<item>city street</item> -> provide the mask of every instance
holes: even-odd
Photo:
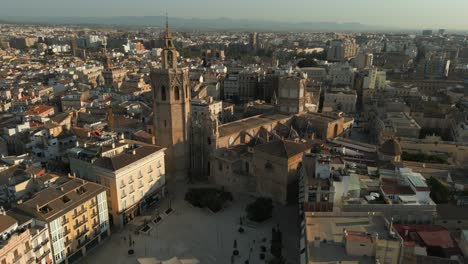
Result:
[[[195,263],[211,264],[230,263],[235,239],[240,255],[234,259],[234,263],[243,263],[250,258],[250,263],[266,263],[265,259],[260,261],[260,249],[262,245],[266,246],[268,254],[271,236],[271,229],[278,224],[283,232],[283,254],[290,263],[294,264],[298,263],[299,247],[299,237],[297,223],[297,208],[293,206],[275,206],[273,218],[255,227],[250,227],[243,225],[245,231],[242,235],[238,232],[240,217],[244,215],[246,205],[255,199],[245,194],[234,194],[234,201],[224,210],[216,214],[207,210],[193,207],[183,200],[186,186],[179,186],[173,195],[172,206],[176,211],[165,218],[157,225],[150,223],[151,229],[147,234],[135,234],[136,226],[128,225],[124,230],[114,232],[109,240],[87,256],[83,263],[137,263],[138,258],[153,257],[159,260],[167,260],[173,257],[177,257],[182,260],[191,260]],[[128,256],[129,242],[129,234],[135,242],[135,252],[134,256]],[[168,208],[168,198],[159,208],[160,213]],[[143,223],[142,216],[131,223]],[[151,213],[156,214],[157,209]],[[265,238],[267,242],[261,242]]]

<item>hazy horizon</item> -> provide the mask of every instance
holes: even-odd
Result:
[[[16,0],[3,3],[0,16],[15,17],[105,17],[128,16],[162,16],[167,11],[170,17],[187,18],[221,18],[275,21],[302,22],[325,22],[358,23],[379,27],[389,27],[405,29],[425,28],[432,29],[442,28],[457,30],[468,30],[468,17],[465,13],[468,9],[468,1],[464,0],[367,0],[330,0],[326,1],[310,0],[291,0],[287,1],[273,0],[256,0],[252,1],[244,0],[231,1],[213,0],[179,0],[175,1],[165,0],[156,1],[146,0],[135,0],[131,2],[122,0],[83,0],[71,2],[66,2],[62,0]]]

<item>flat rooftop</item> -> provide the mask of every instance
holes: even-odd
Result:
[[[344,229],[349,231],[362,232],[371,234],[378,233],[380,239],[390,239],[384,218],[377,214],[373,216],[368,216],[367,213],[318,213],[306,212],[305,214],[307,253],[308,263],[346,263],[352,264],[375,263],[375,257],[367,257],[351,256],[346,254],[343,242],[343,233]],[[315,248],[314,241],[320,240],[320,246]]]

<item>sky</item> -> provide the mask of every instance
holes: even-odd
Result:
[[[170,17],[196,18],[218,18],[223,17],[239,19],[246,19],[274,21],[307,22],[355,22],[368,25],[403,28],[425,28],[434,29],[441,28],[463,30],[468,30],[468,0],[0,0],[0,21],[1,15],[16,16],[32,16],[36,17],[71,16],[89,17],[104,16],[154,16],[164,15],[167,10]]]

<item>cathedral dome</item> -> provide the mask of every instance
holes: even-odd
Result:
[[[379,151],[383,154],[385,155],[394,156],[400,156],[402,153],[401,146],[398,141],[397,141],[394,139],[389,139],[382,144]]]

